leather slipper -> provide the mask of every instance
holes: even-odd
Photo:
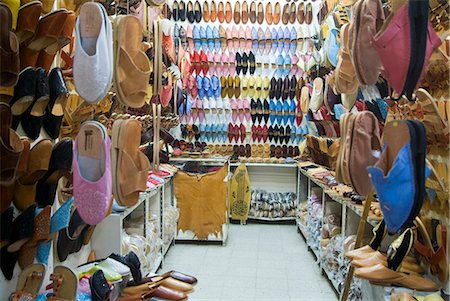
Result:
[[[13,86],[17,83],[20,65],[19,60],[19,42],[17,37],[12,31],[13,17],[11,12],[9,8],[6,4],[0,3],[0,18],[2,21],[0,28],[0,64],[2,67],[0,73],[0,86]]]

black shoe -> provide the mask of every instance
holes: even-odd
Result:
[[[26,134],[30,139],[35,140],[39,137],[40,132],[43,122],[45,110],[49,101],[49,90],[46,73],[43,68],[38,68],[36,71],[36,89],[35,98],[33,102],[24,113],[21,118],[22,126]]]
[[[281,100],[283,86],[283,82],[282,78],[278,78],[276,85],[275,96],[275,98],[279,100],[280,98]]]
[[[277,143],[278,143],[280,136],[280,130],[277,124],[276,126],[275,124],[273,134],[274,142]]]
[[[269,142],[272,142],[274,139],[274,129],[272,125],[270,127],[269,125],[268,132],[268,136]]]
[[[247,74],[249,66],[249,59],[248,55],[244,52],[242,56],[242,71],[244,75]]]
[[[277,81],[275,77],[272,77],[270,84],[269,97],[270,99],[274,99],[276,94],[276,91]]]
[[[297,84],[297,80],[296,76],[293,76],[290,81],[289,97],[292,101],[295,97],[296,88]]]
[[[256,65],[255,57],[252,51],[251,50],[248,56],[249,64],[249,70],[251,75],[253,75],[255,73]]]
[[[71,171],[73,154],[72,147],[72,139],[68,138],[64,138],[54,145],[50,159],[48,170],[42,178],[38,181],[36,191],[36,201],[40,208],[49,205],[53,205],[56,193],[58,182],[61,177],[69,175]]]
[[[285,131],[285,135],[284,140],[286,144],[288,144],[290,139],[291,133],[291,127],[288,125],[287,124]]]
[[[283,144],[285,136],[285,130],[283,126],[280,126],[279,129],[279,140],[280,144]]]
[[[192,2],[190,0],[187,4],[187,13],[186,11],[188,21],[191,23],[194,23],[195,21],[194,6]]]
[[[178,11],[179,15],[179,18],[181,21],[185,21],[186,19],[186,5],[184,1],[182,0],[180,0],[179,5]]]
[[[31,106],[35,98],[36,92],[36,78],[37,74],[34,68],[28,67],[20,72],[16,86],[14,88],[14,94],[12,98],[9,103],[11,108],[12,116],[12,121],[11,128],[16,130],[20,122],[21,115]]]
[[[199,23],[201,22],[202,18],[202,11],[201,6],[199,2],[200,1],[196,1],[194,5],[194,17],[196,22]]]
[[[63,110],[69,93],[60,68],[55,68],[51,70],[48,78],[49,86],[49,93],[50,99],[46,109],[43,122],[43,126],[50,138],[55,139],[59,137],[60,130],[64,114],[63,115]]]
[[[179,21],[180,17],[179,12],[179,4],[177,0],[174,0],[172,7],[172,16],[174,21]]]
[[[238,51],[235,56],[236,64],[235,62],[236,66],[236,73],[238,76],[241,72],[243,68],[243,62],[241,54]]]
[[[255,100],[253,99],[252,98],[250,103],[251,113],[251,119],[253,124],[257,123],[256,122],[257,116],[257,104]]]
[[[283,85],[282,92],[282,98],[285,102],[288,98],[290,93],[290,81],[288,77],[286,77],[283,82],[282,87]]]
[[[265,124],[267,124],[269,119],[270,111],[269,106],[269,102],[265,99],[263,103],[263,118],[265,122]]]
[[[260,125],[263,117],[263,108],[262,103],[260,99],[259,98],[256,102],[256,107],[257,119],[259,123]]]

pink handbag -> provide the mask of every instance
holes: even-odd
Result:
[[[378,33],[374,37],[372,43],[378,54],[384,69],[384,75],[395,92],[402,93],[404,88],[408,71],[411,49],[410,29],[408,11],[408,6],[406,3],[396,12],[392,14],[387,18],[385,23]],[[428,22],[428,41],[426,47],[426,53],[420,79],[424,77],[429,59],[434,49],[440,46],[441,41],[435,32],[430,22]]]

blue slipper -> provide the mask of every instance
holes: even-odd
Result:
[[[194,25],[193,28],[193,33],[194,47],[197,52],[199,52],[201,48],[202,44],[202,41],[200,36],[200,32],[197,26]]]
[[[283,106],[281,102],[282,101],[277,101],[276,106],[276,120],[279,126],[280,125],[282,124],[283,116]]]
[[[290,101],[289,118],[289,119],[292,125],[294,125],[295,121],[295,117],[296,105],[295,101],[293,99]]]
[[[208,25],[207,24],[206,31],[206,36],[208,48],[211,52],[214,51],[214,41],[213,32],[212,28]]]
[[[270,111],[269,119],[271,124],[274,124],[276,119],[276,105],[274,100],[270,100],[269,105],[269,113]]]
[[[290,105],[288,101],[289,100],[285,100],[284,102],[283,100],[283,121],[284,125],[287,125],[289,120],[289,116],[290,112],[289,114]]]
[[[214,43],[214,48],[216,52],[219,52],[221,49],[221,44],[220,35],[217,27],[215,26],[214,25],[212,35]]]
[[[272,39],[271,54],[275,54],[277,52],[278,48],[278,35],[276,27],[272,28]]]

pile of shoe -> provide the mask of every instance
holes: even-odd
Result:
[[[321,231],[321,244],[322,246],[326,246],[327,242],[333,237],[341,233],[341,217],[335,214],[329,214],[323,218],[323,225]]]
[[[318,251],[320,246],[320,240],[322,224],[323,209],[322,206],[322,190],[319,188],[312,188],[311,195],[308,201],[307,209],[308,213],[307,236],[307,241],[312,243],[310,247]]]
[[[164,222],[163,228],[164,226],[163,234],[164,232],[163,243],[166,244],[170,243],[172,239],[176,236],[177,230],[177,224],[179,217],[179,209],[172,206],[165,206],[164,209],[164,214],[163,218]]]
[[[249,216],[255,218],[262,218],[275,219],[295,216],[296,202],[297,197],[295,193],[290,192],[286,193],[278,193],[268,192],[264,190],[253,190],[251,196],[251,202]]]

